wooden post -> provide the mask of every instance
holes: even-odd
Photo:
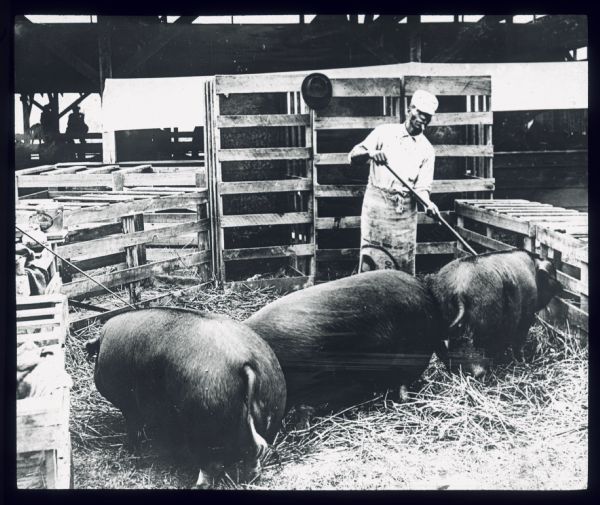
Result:
[[[307,174],[310,178],[312,182],[312,193],[308,199],[308,211],[312,219],[311,229],[310,233],[311,235],[310,239],[314,246],[314,252],[311,258],[309,274],[311,278],[310,282],[314,283],[317,273],[317,264],[316,259],[318,247],[317,246],[316,221],[318,217],[316,196],[317,180],[317,168],[314,160],[314,156],[317,152],[317,134],[315,124],[315,118],[316,112],[310,109],[310,127],[306,129],[306,146],[312,148],[312,156],[307,162],[309,165]]]
[[[210,242],[210,227],[206,230],[199,231],[197,236],[198,244],[198,251],[206,251],[211,247]],[[197,272],[203,282],[210,280],[211,274],[211,270],[209,265],[207,262],[200,263],[197,268]],[[198,222],[209,217],[208,207],[210,206],[210,203],[201,203],[196,206],[197,220]],[[196,179],[196,186],[199,190],[204,188],[205,182],[198,172]]]
[[[581,283],[587,285],[589,277],[588,276],[588,265],[584,263],[580,263],[579,267],[580,269],[580,279]],[[589,297],[584,294],[580,294],[580,309],[589,314]]]
[[[220,114],[220,108],[219,97],[214,88],[214,82],[211,94],[211,103],[214,139],[214,174],[215,196],[217,220],[217,238],[216,245],[219,257],[218,268],[219,269],[217,277],[223,286],[226,281],[225,265],[223,256],[224,242],[224,231],[221,225],[221,217],[223,214],[223,208],[222,197],[219,193],[219,185],[222,181],[222,174],[221,163],[219,159],[219,154],[221,149],[220,134],[220,128],[217,126],[216,121]]]
[[[32,101],[33,97],[30,99],[29,95],[25,94],[21,94],[20,99],[22,103],[23,116],[23,120],[24,138],[26,143],[29,143],[31,141],[29,132],[30,130],[30,118],[32,106]]]
[[[125,247],[126,257],[126,263],[128,268],[139,266],[140,262],[139,260],[140,256],[139,251],[140,246],[135,246]],[[135,215],[129,215],[121,218],[121,219],[124,234],[136,232],[135,225],[136,219]],[[136,303],[139,299],[139,295],[140,281],[127,284],[131,304]]]
[[[414,62],[422,62],[422,43],[420,29],[420,16],[412,16],[407,16],[407,23],[410,27],[409,36],[409,61]]]
[[[105,80],[112,77],[112,62],[111,39],[111,30],[110,19],[106,16],[97,16],[98,38],[99,70],[100,81],[99,86],[100,95],[102,100],[105,87]],[[112,164],[116,162],[116,147],[115,132],[107,129],[102,131],[103,158],[103,162],[107,164]]]

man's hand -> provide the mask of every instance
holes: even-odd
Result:
[[[436,204],[429,200],[427,208],[425,209],[426,213],[426,215],[432,218],[436,218],[435,217],[440,215],[440,212]]]
[[[382,165],[387,163],[387,158],[384,152],[380,150],[375,150],[373,151],[369,151],[369,157],[378,165]]]

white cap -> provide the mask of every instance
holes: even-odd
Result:
[[[434,115],[438,107],[439,103],[436,97],[432,94],[424,90],[418,90],[415,91],[412,97],[410,105],[416,107],[420,111],[427,114]]]

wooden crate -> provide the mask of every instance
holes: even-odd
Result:
[[[589,332],[588,322],[589,318],[589,289],[588,266],[588,235],[578,228],[581,224],[573,224],[570,234],[550,229],[536,224],[535,231],[536,245],[542,257],[552,260],[557,268],[557,275],[565,293],[570,296],[563,298],[554,298],[541,314],[543,319],[558,329],[579,335],[587,339]],[[575,236],[574,231],[579,231]]]
[[[69,417],[70,385],[67,383],[55,389],[48,395],[17,400],[16,418],[17,450],[17,488],[22,489],[66,489],[71,487],[71,445],[69,429]]]
[[[199,187],[204,187],[206,183],[205,176],[204,162],[199,160],[191,162],[178,161],[162,162],[157,161],[113,164],[93,163],[60,163],[18,170],[15,173],[15,191],[17,197],[34,190],[54,189],[89,190],[93,188],[108,191],[121,191],[126,188],[147,187],[151,188],[186,187],[190,188]]]
[[[571,330],[584,336],[588,333],[589,292],[588,275],[588,214],[577,211],[520,199],[509,199],[505,200],[456,200],[455,207],[457,222],[457,231],[480,251],[503,250],[522,248],[538,254],[553,261],[557,271],[557,277],[563,288],[563,295],[554,299],[547,308],[540,312],[541,317],[556,328],[562,330]],[[459,247],[459,255],[469,254]]]
[[[21,197],[17,205],[17,212],[43,211],[54,215],[62,228],[53,231],[57,234],[62,234],[62,243],[56,246],[56,252],[62,257],[74,263],[80,270],[92,272],[97,280],[110,288],[117,285],[127,285],[133,299],[137,296],[137,283],[156,274],[180,268],[197,266],[203,278],[209,278],[211,270],[211,261],[207,189],[193,187],[185,188],[164,187],[127,189],[122,191],[66,191],[46,190],[41,198]],[[64,263],[61,268],[63,284],[60,291],[70,297],[85,297],[100,292],[102,288]],[[166,249],[171,252],[169,258],[152,252]]]
[[[68,308],[67,297],[62,294],[56,293],[52,294],[24,297],[17,297],[17,344],[32,341],[41,346],[50,345],[64,345],[68,330]]]
[[[314,252],[314,239],[312,204],[312,172],[310,168],[311,147],[310,118],[300,98],[299,92],[303,76],[251,76],[239,75],[235,76],[217,76],[206,84],[205,92],[207,117],[205,135],[206,160],[213,221],[214,254],[215,270],[220,283],[226,284],[235,280],[231,272],[243,262],[257,269],[271,260],[290,266],[295,277],[277,282],[293,289],[311,282],[314,269],[311,259]],[[245,282],[248,286],[264,284],[264,279]],[[257,209],[249,214],[248,207]]]

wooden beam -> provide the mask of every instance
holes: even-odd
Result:
[[[99,65],[99,70],[98,74],[99,80],[99,87],[101,96],[103,95],[105,84],[105,80],[108,78],[112,78],[112,58],[111,35],[111,20],[106,16],[98,16],[97,20],[98,28],[98,43]],[[104,161],[107,162],[115,161],[105,154],[104,155]]]
[[[505,19],[510,16],[502,15],[488,15],[483,17],[475,23],[466,25],[457,37],[456,41],[437,55],[430,59],[432,63],[442,63],[456,60],[458,55],[468,50],[472,46],[477,44],[490,37],[500,21]]]
[[[67,46],[52,38],[48,38],[44,41],[46,45],[51,52],[65,63],[91,82],[96,84],[98,79],[98,71],[70,50]]]
[[[131,77],[135,76],[136,70],[148,60],[163,48],[172,40],[181,35],[181,29],[173,28],[166,25],[161,34],[157,37],[146,47],[141,49],[131,57],[121,66],[114,72],[121,77]]]
[[[92,93],[80,93],[80,97],[74,101],[66,108],[61,112],[60,112],[58,117],[60,118],[62,117],[70,111],[76,106],[80,103]]]

